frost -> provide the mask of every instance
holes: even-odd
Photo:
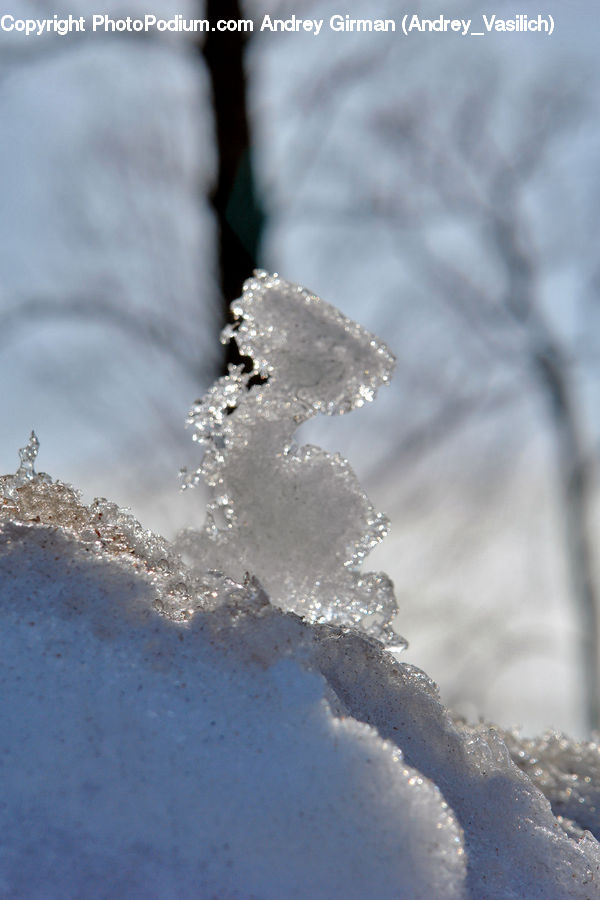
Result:
[[[184,476],[185,485],[194,485],[202,476],[213,492],[203,532],[186,531],[177,545],[199,567],[219,570],[240,579],[249,571],[258,577],[273,602],[310,620],[357,627],[397,651],[407,645],[391,628],[397,609],[390,579],[379,573],[362,574],[359,569],[366,555],[387,534],[388,519],[374,510],[346,459],[311,445],[297,447],[293,435],[300,424],[318,413],[344,414],[373,399],[378,386],[389,382],[395,359],[382,342],[306,289],[259,271],[244,284],[243,296],[232,305],[234,323],[223,331],[222,341],[234,339],[242,356],[251,358],[251,367],[233,366],[190,411],[189,422],[206,451],[199,471]]]
[[[19,451],[20,465],[15,477],[21,480],[27,480],[33,478],[35,474],[34,465],[39,449],[39,442],[33,429],[29,440],[26,446]]]
[[[0,477],[0,498],[3,498],[3,505],[9,500],[15,498],[18,489],[35,480],[41,483],[47,483],[52,480],[44,473],[36,474],[34,466],[39,450],[39,440],[32,429],[27,445],[19,450],[20,465],[14,475]]]

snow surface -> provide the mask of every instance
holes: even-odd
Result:
[[[0,889],[6,897],[116,896],[347,897],[489,897],[592,898],[597,896],[600,860],[598,844],[587,832],[578,840],[568,837],[535,784],[513,764],[505,744],[493,730],[456,727],[438,700],[435,687],[422,672],[401,663],[359,634],[307,623],[272,606],[263,593],[225,581],[197,596],[198,609],[188,621],[176,621],[158,611],[156,600],[170,600],[144,571],[146,561],[125,545],[118,554],[104,539],[94,547],[72,534],[61,485],[40,484],[47,510],[54,487],[59,498],[51,523],[32,523],[32,507],[4,521],[0,529],[3,787]],[[598,748],[590,744],[576,755],[581,770],[589,757],[598,765]],[[568,776],[585,790],[585,776]]]
[[[38,440],[32,434],[16,474],[0,478],[0,708],[2,760],[0,790],[0,895],[10,898],[126,897],[331,898],[530,898],[595,900],[600,882],[600,828],[596,783],[600,748],[551,734],[533,743],[482,724],[474,727],[452,718],[439,699],[435,684],[420,670],[400,662],[377,641],[356,629],[311,621],[276,607],[253,574],[240,583],[214,570],[188,569],[173,547],[105,499],[86,506],[73,488],[34,471]]]
[[[156,591],[127,566],[94,558],[77,542],[55,529],[12,525],[2,530],[3,634],[2,709],[5,783],[0,864],[4,897],[117,896],[349,897],[410,895],[463,897],[464,863],[460,829],[436,787],[403,761],[401,752],[365,723],[335,714],[324,677],[309,664],[303,625],[268,606],[262,615],[249,616],[242,587],[238,601],[179,626],[153,610]]]

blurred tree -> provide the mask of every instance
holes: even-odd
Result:
[[[464,321],[464,325],[514,378],[512,389],[523,390],[523,379],[529,380],[545,404],[554,438],[556,472],[562,504],[564,549],[579,626],[579,644],[587,723],[590,729],[600,729],[600,598],[594,564],[594,538],[591,519],[595,487],[595,460],[591,434],[586,433],[572,350],[564,334],[553,323],[545,293],[553,261],[542,247],[544,239],[535,216],[528,208],[532,183],[543,170],[555,145],[582,120],[585,91],[582,84],[540,75],[517,100],[508,147],[497,136],[493,101],[502,104],[502,76],[489,63],[480,83],[461,93],[456,103],[445,101],[443,111],[412,98],[394,114],[378,122],[388,138],[395,133],[413,188],[392,212],[391,220],[404,227],[411,221],[419,237],[413,238],[414,262],[419,275]],[[423,441],[437,440],[462,424],[463,418],[455,406],[421,427]],[[440,223],[468,236],[469,254],[459,248],[455,254],[435,250],[434,227],[439,229]],[[468,416],[474,405],[463,397],[460,409]],[[473,259],[482,259],[488,268],[484,275]],[[417,434],[404,439],[414,443]]]

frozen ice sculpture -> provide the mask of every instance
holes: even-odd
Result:
[[[197,567],[217,569],[241,580],[246,572],[257,576],[274,604],[303,616],[308,621],[357,627],[397,651],[407,645],[391,628],[397,609],[391,581],[385,574],[359,572],[364,557],[387,534],[388,520],[374,510],[347,461],[312,445],[296,446],[293,435],[300,424],[318,413],[344,414],[373,399],[379,385],[388,383],[396,360],[385,344],[315,295],[274,275],[259,271],[244,284],[243,296],[231,306],[234,322],[223,331],[222,342],[234,339],[242,356],[250,357],[251,366],[233,366],[191,410],[188,422],[195,428],[194,438],[206,447],[201,467],[192,474],[184,473],[184,485],[196,484],[202,476],[213,492],[204,531],[187,531],[180,537],[179,546]]]

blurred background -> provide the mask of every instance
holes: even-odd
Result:
[[[42,442],[38,467],[81,488],[87,500],[98,494],[130,507],[143,523],[172,537],[181,526],[202,524],[204,503],[202,491],[178,492],[178,469],[200,461],[184,422],[188,408],[227,364],[218,339],[227,308],[256,264],[303,284],[386,340],[398,358],[395,380],[367,409],[305,425],[299,437],[347,455],[376,507],[391,517],[392,533],[367,562],[394,578],[400,609],[397,628],[411,643],[405,657],[438,681],[444,701],[473,720],[480,715],[531,733],[551,725],[582,737],[599,724],[598,610],[600,603],[598,488],[600,345],[598,15],[591,0],[533,4],[420,3],[306,0],[221,0],[143,3],[109,0],[100,11],[88,0],[54,4],[20,1],[10,11],[18,17],[125,15],[253,20],[255,30],[224,33],[94,33],[32,37],[0,32],[0,372],[2,387],[1,470],[13,472],[32,426]],[[481,15],[553,14],[555,33],[426,34],[331,32],[330,15],[400,20],[404,12],[474,19],[472,30],[481,30]],[[321,34],[259,31],[263,15],[325,19]]]

